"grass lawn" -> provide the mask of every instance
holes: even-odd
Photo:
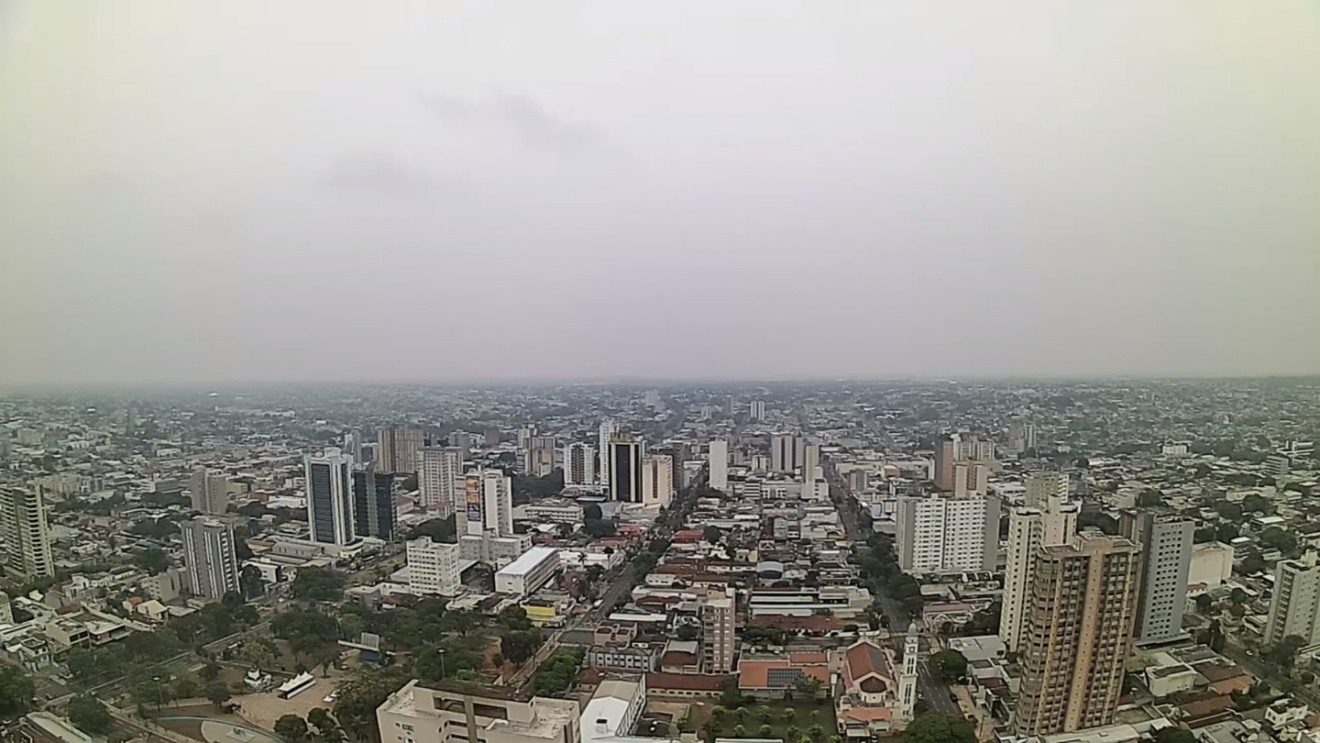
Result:
[[[714,737],[768,737],[779,738],[789,743],[798,743],[803,737],[811,741],[810,732],[815,724],[820,726],[819,743],[824,743],[837,733],[833,707],[829,701],[813,702],[800,701],[788,702],[781,700],[767,703],[759,703],[723,713],[719,719],[711,719],[711,727]],[[764,735],[763,725],[770,728],[769,735]],[[741,725],[742,731],[736,730]]]

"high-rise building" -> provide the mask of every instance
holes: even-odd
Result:
[[[1175,517],[1158,517],[1149,511],[1125,512],[1121,521],[1121,534],[1141,546],[1140,584],[1134,638],[1140,643],[1158,643],[1171,641],[1184,637],[1182,622],[1187,597],[1188,577],[1194,539],[1195,524],[1191,520]]]
[[[609,478],[610,500],[639,503],[643,500],[643,486],[642,447],[640,441],[626,431],[616,434],[609,444],[610,457],[608,457],[612,471]]]
[[[1112,724],[1123,687],[1125,662],[1130,648],[1136,610],[1140,565],[1140,546],[1127,539],[1085,532],[1066,545],[1042,546],[1035,559],[1023,639],[1019,656],[1023,671],[1014,731],[1021,736],[1043,736]]]
[[[612,453],[611,444],[618,430],[617,426],[613,420],[606,419],[599,425],[599,446],[598,450],[600,458],[599,467],[599,483],[608,489],[610,485],[610,480],[612,473],[612,463],[610,458]]]
[[[506,688],[484,688],[470,683],[461,689],[435,690],[418,685],[419,681],[410,681],[377,708],[376,717],[380,742],[385,743],[464,743],[480,741],[484,743],[581,743],[580,718],[583,714],[578,701],[514,695]],[[637,698],[646,699],[643,692]]]
[[[455,543],[445,543],[433,542],[429,537],[422,537],[408,542],[406,546],[406,557],[411,591],[417,595],[437,595],[449,597],[458,595],[462,590],[460,556],[460,546]]]
[[[572,443],[562,449],[564,482],[566,486],[583,486],[592,484],[595,480],[594,465],[595,453],[591,446],[581,443]]]
[[[397,510],[395,506],[393,491],[394,474],[376,472],[373,464],[355,467],[353,473],[354,529],[357,536],[369,536],[388,541],[393,540],[397,527]]]
[[[992,496],[976,495],[960,498],[945,496],[899,498],[896,511],[897,533],[896,545],[899,565],[906,572],[917,574],[940,574],[991,570],[995,568],[998,544],[1000,501]]]
[[[988,464],[975,461],[956,461],[954,465],[954,482],[953,491],[956,497],[976,492],[982,494],[987,493],[990,468]]]
[[[817,471],[819,464],[819,446],[814,443],[807,443],[804,439],[804,443],[802,447],[801,474],[806,487],[812,487],[817,478]]]
[[[1067,476],[1059,473],[1043,472],[1030,475],[1026,483],[1025,503],[1011,510],[1009,518],[1009,535],[999,634],[1008,649],[1018,652],[1023,629],[1035,556],[1042,547],[1068,544],[1075,535],[1079,504],[1068,502],[1069,484]]]
[[[1266,645],[1275,645],[1288,636],[1298,636],[1304,640],[1304,647],[1320,643],[1320,557],[1314,550],[1307,550],[1299,559],[1280,560],[1276,566],[1276,577],[1269,615],[1265,629],[1264,640]]]
[[[464,532],[469,535],[479,536],[488,531],[493,532],[495,537],[505,537],[513,535],[513,509],[511,479],[500,470],[485,470],[468,474],[465,479]]]
[[[551,474],[555,467],[555,452],[557,444],[555,436],[531,436],[528,442],[528,447],[525,452],[525,472],[534,476],[541,477]]]
[[[365,464],[367,461],[364,455],[363,446],[365,442],[361,431],[355,428],[345,434],[343,451],[354,458],[354,462],[358,464]]]
[[[378,471],[385,473],[418,473],[420,464],[420,453],[426,444],[423,430],[415,427],[386,427],[378,431],[378,445],[377,449]]]
[[[464,450],[454,447],[426,447],[421,452],[421,469],[419,473],[418,483],[420,491],[420,502],[423,507],[436,512],[440,517],[445,518],[455,513],[459,503],[464,473]]]
[[[26,579],[55,576],[55,568],[51,547],[42,489],[38,487],[32,488],[0,487],[0,548],[3,552],[6,571],[10,576],[20,576]]]
[[[193,473],[190,482],[190,491],[193,510],[206,514],[222,514],[226,512],[229,502],[228,490],[229,482],[226,477],[210,473],[204,468],[196,468]]]
[[[703,628],[702,639],[704,670],[706,674],[726,674],[732,671],[736,655],[736,590],[732,587],[709,587],[702,603],[700,611]]]
[[[709,487],[723,492],[728,490],[728,442],[723,439],[715,439],[710,442],[708,451]]]
[[[183,543],[183,554],[188,588],[195,596],[211,599],[222,599],[228,592],[240,593],[239,570],[234,533],[231,525],[220,520],[199,515],[191,521],[181,524]]]
[[[640,502],[649,506],[654,505],[668,507],[672,499],[674,491],[672,476],[673,469],[671,456],[662,454],[647,454],[642,457],[642,497]]]
[[[777,433],[771,435],[770,448],[771,471],[785,473],[791,473],[801,464],[803,444],[799,443],[801,439],[791,434]]]
[[[355,539],[351,474],[353,466],[353,459],[336,448],[328,448],[319,456],[307,455],[305,461],[306,501],[312,541],[329,544],[343,545],[351,543]]]
[[[934,484],[939,490],[948,492],[954,490],[954,465],[957,449],[956,443],[952,438],[942,437],[935,443],[934,460]]]
[[[749,419],[755,422],[759,422],[764,420],[766,416],[766,405],[764,401],[752,400],[749,406]]]

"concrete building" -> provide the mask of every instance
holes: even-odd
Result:
[[[537,435],[529,438],[528,447],[524,453],[524,471],[532,476],[543,477],[549,475],[556,467],[555,454],[557,443],[555,437]]]
[[[1080,505],[1068,502],[1069,484],[1067,476],[1059,473],[1035,473],[1027,478],[1025,502],[1011,511],[1009,519],[1009,535],[999,636],[1010,650],[1018,651],[1028,599],[1031,593],[1030,583],[1035,556],[1041,548],[1069,543],[1075,533]]]
[[[566,486],[585,486],[595,483],[594,463],[595,453],[591,446],[581,443],[574,443],[563,448],[563,464],[564,482]]]
[[[557,549],[552,547],[538,546],[530,549],[512,563],[497,571],[495,575],[495,589],[497,593],[521,596],[530,596],[551,579],[560,570],[561,566]]]
[[[770,468],[772,472],[787,473],[792,473],[800,467],[804,458],[805,440],[792,434],[782,433],[771,434],[770,445]]]
[[[1303,638],[1306,647],[1320,643],[1320,555],[1309,549],[1299,559],[1278,561],[1275,570],[1275,583],[1268,620],[1265,627],[1264,639],[1267,646],[1276,644],[1292,634]]]
[[[734,667],[737,655],[736,616],[737,603],[735,589],[727,586],[720,588],[712,587],[708,589],[701,606],[703,665],[706,674],[726,674],[731,672]]]
[[[503,687],[485,688],[468,685],[457,691],[435,690],[418,686],[418,681],[411,681],[386,699],[375,711],[381,743],[581,743],[579,702],[568,700],[520,696]]]
[[[649,454],[642,458],[642,495],[641,502],[645,505],[650,506],[654,505],[668,507],[674,494],[673,478],[673,464],[671,455]]]
[[[20,576],[26,579],[55,576],[55,572],[42,489],[38,487],[32,488],[0,487],[0,548],[3,552],[5,571],[9,576]]]
[[[326,544],[345,545],[355,541],[352,489],[353,459],[336,448],[327,448],[320,456],[309,455],[305,457],[306,502],[312,541]]]
[[[1111,537],[1088,531],[1075,537],[1070,544],[1042,547],[1036,555],[1020,656],[1023,672],[1015,721],[1015,733],[1025,736],[1043,736],[1112,724],[1123,687],[1125,665],[1135,621],[1140,574],[1140,546],[1125,538]]]
[[[497,570],[515,561],[532,546],[531,536],[527,534],[516,534],[500,537],[490,530],[479,535],[464,535],[459,537],[460,560],[467,562],[481,562],[492,566]]]
[[[708,453],[709,487],[724,492],[728,490],[728,442],[722,438],[710,441]]]
[[[609,489],[612,471],[611,453],[612,454],[611,444],[618,431],[617,425],[611,419],[605,419],[599,426],[598,438],[599,446],[598,450],[600,458],[599,467],[599,483]]]
[[[426,444],[423,429],[412,427],[386,427],[378,431],[377,454],[378,471],[385,473],[418,473],[421,461],[421,451]]]
[[[229,496],[228,492],[229,482],[226,477],[211,473],[204,468],[197,468],[192,474],[190,482],[190,491],[192,508],[204,514],[218,515],[226,513],[229,502]]]
[[[1231,577],[1234,556],[1232,548],[1221,543],[1194,544],[1188,575],[1188,587],[1209,590],[1219,587]]]
[[[514,534],[512,492],[511,479],[498,470],[485,470],[465,475],[465,489],[464,530],[467,535],[478,536],[491,531],[495,537],[506,537]]]
[[[897,533],[896,545],[900,567],[906,572],[917,574],[934,574],[994,570],[998,544],[1000,502],[995,496],[975,495],[960,498],[945,496],[899,498],[896,511]]]
[[[642,447],[640,441],[627,432],[622,432],[615,435],[609,444],[611,473],[609,479],[610,500],[623,502],[640,503],[644,494],[643,484]]]
[[[1188,577],[1194,537],[1195,525],[1191,520],[1179,518],[1160,518],[1148,511],[1124,512],[1119,533],[1141,546],[1141,577],[1134,640],[1143,643],[1156,643],[1172,641],[1184,637],[1182,621],[1187,598]]]
[[[460,554],[459,544],[433,542],[429,537],[422,537],[408,542],[406,548],[406,557],[411,589],[415,595],[437,595],[449,597],[455,596],[462,592]]]
[[[455,513],[460,501],[460,493],[464,478],[464,450],[454,447],[427,447],[421,450],[421,468],[418,479],[420,494],[420,505],[435,512],[444,519]]]
[[[983,494],[988,491],[988,483],[990,468],[987,463],[960,461],[954,463],[953,486],[953,492],[955,496],[964,496],[972,493]]]
[[[189,591],[196,596],[211,599],[221,599],[229,592],[240,592],[239,569],[232,526],[220,520],[199,515],[191,521],[181,524],[184,548],[183,553],[186,582]]]
[[[760,422],[764,420],[766,416],[766,405],[764,401],[754,400],[749,403],[749,419],[754,422]]]
[[[951,492],[954,487],[954,464],[957,450],[956,443],[951,437],[942,437],[935,443],[934,460],[934,482],[937,488],[942,491]]]
[[[371,536],[388,542],[394,538],[397,528],[397,513],[393,492],[394,474],[376,472],[374,464],[356,467],[353,472],[354,529],[356,536]]]

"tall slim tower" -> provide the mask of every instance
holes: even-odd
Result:
[[[653,505],[668,507],[672,499],[674,491],[672,476],[673,469],[672,462],[672,456],[667,454],[645,454],[642,459],[642,495],[641,502],[648,506]]]
[[[354,529],[357,536],[371,536],[388,542],[393,539],[397,526],[397,510],[395,506],[393,494],[393,474],[376,472],[373,463],[369,465],[356,467],[353,472]]]
[[[724,439],[713,439],[709,445],[708,461],[709,473],[709,486],[715,490],[728,491],[728,442]]]
[[[791,434],[777,433],[771,436],[770,449],[771,471],[790,474],[799,464],[799,451],[797,437]]]
[[[1077,536],[1071,544],[1042,547],[1036,556],[1020,657],[1023,673],[1014,732],[1024,736],[1043,736],[1112,724],[1123,688],[1124,664],[1130,648],[1135,620],[1140,567],[1140,546],[1128,539],[1087,532]]]
[[[919,634],[910,626],[904,642],[903,668],[899,683],[900,716],[905,720],[911,721],[915,716],[915,706],[917,694],[918,676]]]
[[[351,472],[353,467],[353,459],[336,448],[328,448],[319,456],[307,455],[305,460],[306,496],[309,522],[312,541],[321,543],[343,545],[351,543],[355,538]]]
[[[460,500],[459,495],[464,472],[463,465],[464,451],[456,447],[426,447],[421,452],[421,468],[418,481],[421,505],[428,509],[436,511],[443,519],[454,513]]]
[[[942,437],[935,443],[934,462],[934,481],[937,488],[942,491],[952,491],[954,487],[954,463],[957,451],[957,443],[951,437]]]
[[[609,489],[612,472],[611,451],[611,444],[618,431],[617,425],[610,419],[606,419],[599,425],[599,446],[598,450],[600,455],[599,480],[601,485]]]
[[[465,534],[480,536],[487,531],[498,537],[513,536],[513,513],[511,479],[499,470],[485,470],[480,472],[470,473],[465,477]]]
[[[1075,534],[1079,505],[1068,501],[1069,485],[1067,476],[1060,473],[1043,472],[1030,475],[1027,480],[1025,504],[1014,508],[1010,513],[1007,557],[999,634],[1008,649],[1018,652],[1021,640],[1035,556],[1042,547],[1068,544]]]
[[[28,579],[55,576],[55,568],[52,555],[42,491],[40,487],[30,488],[0,488],[0,549],[4,554],[6,571],[12,575],[18,575]]]
[[[378,431],[378,471],[386,473],[417,473],[420,465],[420,454],[425,442],[425,437],[422,429],[414,427],[386,427]]]
[[[554,436],[536,435],[529,438],[528,447],[525,453],[524,472],[534,476],[541,477],[551,474],[555,466],[555,454],[557,442]]]
[[[221,599],[229,592],[240,592],[239,569],[232,526],[222,521],[204,516],[199,516],[181,525],[184,548],[184,560],[189,589],[195,596],[211,599]]]
[[[595,453],[591,446],[581,443],[573,443],[563,448],[563,464],[564,482],[566,486],[585,486],[593,483],[595,478],[594,465]]]
[[[190,482],[190,490],[193,509],[205,514],[222,514],[226,512],[229,503],[228,488],[229,483],[226,477],[210,473],[204,468],[196,468],[193,473]]]
[[[805,486],[809,488],[813,486],[816,479],[817,472],[816,471],[819,465],[819,445],[807,442],[802,446],[802,458],[801,462],[802,478]]]
[[[1282,560],[1276,566],[1276,579],[1264,638],[1267,645],[1277,644],[1284,638],[1291,635],[1302,637],[1307,645],[1320,644],[1320,558],[1314,550],[1307,550],[1300,558],[1293,560]]]
[[[732,587],[708,587],[705,599],[701,606],[701,618],[703,626],[702,646],[704,652],[705,672],[709,674],[725,674],[732,670],[736,654],[736,590]]]
[[[609,486],[610,500],[640,503],[643,498],[643,486],[642,449],[641,442],[627,432],[622,432],[615,435],[609,446],[610,454],[609,458],[611,469]]]
[[[1195,523],[1190,520],[1176,517],[1160,518],[1148,511],[1124,512],[1121,522],[1121,534],[1141,546],[1141,581],[1134,639],[1142,643],[1168,642],[1185,636],[1182,623],[1187,596],[1188,577],[1194,538]]]

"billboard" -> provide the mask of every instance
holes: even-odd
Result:
[[[466,479],[465,486],[466,517],[468,522],[483,523],[482,490],[482,482],[480,477],[468,475]]]

